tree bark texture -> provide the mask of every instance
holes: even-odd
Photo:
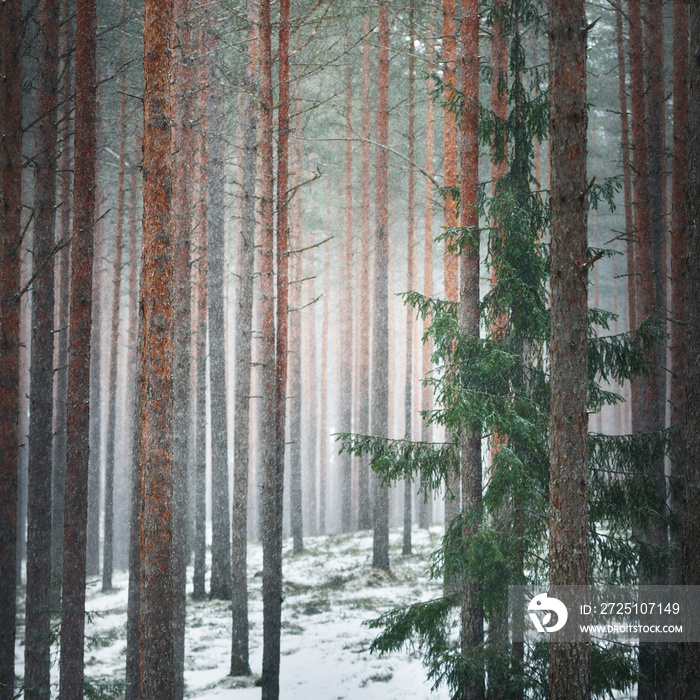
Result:
[[[270,0],[262,0],[260,6],[261,74],[261,211],[262,233],[261,241],[262,353],[262,388],[261,461],[263,473],[262,497],[263,591],[263,651],[262,700],[276,700],[279,696],[279,681],[282,589],[282,519],[284,451],[284,422],[280,420],[286,392],[286,333],[279,323],[286,327],[287,303],[286,259],[278,270],[277,285],[277,328],[275,328],[274,231],[273,94]],[[279,113],[278,155],[282,157],[278,163],[282,184],[278,179],[278,264],[286,249],[286,181],[287,165],[286,160],[287,114]],[[285,0],[280,5],[280,91],[279,104],[288,110],[283,91],[288,89],[288,74],[282,66],[288,59],[289,3]],[[285,201],[279,200],[281,192]],[[279,347],[283,339],[284,349]]]
[[[459,270],[458,258],[451,252],[450,247],[454,237],[453,231],[459,224],[456,192],[459,188],[458,173],[458,144],[457,121],[455,106],[457,81],[457,34],[455,14],[456,13],[455,0],[442,0],[443,18],[443,75],[445,84],[443,125],[444,185],[446,192],[444,199],[444,227],[449,236],[445,239],[444,256],[444,298],[449,301],[457,301],[459,292],[458,286]],[[445,498],[445,529],[460,512],[460,478],[458,473],[451,473],[448,478],[448,488],[452,495]],[[445,438],[451,440],[450,434]]]
[[[39,5],[39,55],[37,95],[38,122],[35,145],[35,213],[32,251],[33,263],[33,282],[31,334],[29,445],[27,519],[27,581],[25,659],[25,692],[27,697],[48,700],[50,696],[50,623],[51,527],[52,465],[51,458],[53,399],[54,280],[57,134],[59,7],[55,0],[43,0]]]
[[[0,678],[0,700],[14,699],[15,662],[17,522],[20,370],[20,334],[19,327],[20,305],[21,189],[22,159],[22,46],[23,30],[21,1],[8,0],[0,6],[0,109],[3,113],[4,127],[0,133],[0,258],[0,388],[0,404],[4,407],[0,414]]]
[[[66,414],[69,306],[70,272],[70,248],[68,244],[71,236],[72,144],[72,87],[71,48],[75,39],[73,27],[70,17],[72,11],[65,2],[61,9],[61,26],[59,40],[59,53],[62,58],[60,66],[60,97],[62,104],[59,110],[59,121],[62,125],[59,167],[59,199],[57,243],[63,246],[58,254],[57,265],[58,308],[56,321],[57,363],[55,370],[55,393],[54,416],[55,427],[52,449],[52,506],[51,545],[52,609],[59,610],[62,586],[63,546],[63,535],[65,504],[66,438]]]
[[[587,154],[586,29],[584,1],[551,0],[549,30],[551,59],[550,63],[551,235],[551,279],[552,317],[550,352],[551,378],[550,433],[550,542],[549,548],[550,582],[551,586],[588,585],[588,482],[587,449],[587,243],[586,158]],[[550,643],[550,699],[576,700],[590,697],[590,642],[585,639],[576,643]]]
[[[216,4],[211,4],[205,12],[208,28],[205,32],[205,44],[208,54],[206,62],[208,75],[207,98],[208,129],[206,133],[208,156],[207,191],[208,274],[207,280],[209,359],[210,369],[212,492],[212,563],[210,597],[223,600],[231,600],[231,567],[229,497],[228,442],[226,386],[224,314],[224,283],[223,279],[224,249],[223,193],[224,179],[223,145],[221,137],[223,130],[222,94],[220,80],[215,67],[218,43]]]
[[[60,641],[60,696],[66,700],[81,700],[83,692],[85,600],[90,410],[90,393],[91,321],[95,216],[97,103],[96,39],[97,13],[95,0],[77,0],[75,72],[76,77],[73,221],[73,234],[71,242],[71,275],[67,415],[66,515],[64,529],[64,551],[62,617]]]
[[[141,311],[142,332],[141,461],[142,468],[140,618],[141,642],[140,687],[144,698],[174,698],[176,684],[174,632],[174,596],[172,575],[173,555],[173,387],[172,377],[173,357],[173,277],[171,123],[171,60],[170,56],[172,9],[168,0],[146,0],[144,6],[144,54],[143,221]]]

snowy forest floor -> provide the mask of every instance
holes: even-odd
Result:
[[[434,526],[430,531],[413,529],[414,556],[401,557],[402,530],[390,531],[391,576],[372,570],[372,532],[366,532],[305,538],[306,552],[293,556],[291,539],[284,540],[284,598],[282,620],[281,700],[445,700],[450,696],[444,687],[432,694],[418,655],[409,650],[381,656],[369,653],[369,645],[378,632],[362,624],[393,608],[441,596],[442,582],[430,580],[427,572],[431,554],[439,545],[443,528]],[[261,689],[253,685],[262,668],[262,549],[260,543],[249,543],[248,567],[251,667],[256,678],[230,678],[231,622],[230,606],[224,601],[191,601],[192,570],[188,571],[188,590],[185,673],[186,698],[248,700],[261,697]],[[103,699],[122,696],[126,647],[126,618],[128,574],[117,571],[112,592],[102,593],[99,578],[88,580],[85,670],[92,689],[86,695],[87,700]],[[24,600],[18,602],[17,672],[20,679],[23,673]],[[56,648],[52,678],[57,696],[58,673]]]

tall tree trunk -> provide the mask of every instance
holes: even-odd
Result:
[[[72,166],[71,128],[72,94],[71,47],[75,38],[68,5],[64,3],[61,9],[61,26],[59,40],[59,51],[62,61],[60,68],[60,93],[62,105],[59,110],[59,122],[62,126],[62,143],[59,164],[59,179],[58,242],[63,246],[58,255],[58,317],[56,322],[57,360],[55,375],[54,431],[52,454],[52,490],[51,561],[52,593],[51,606],[54,611],[60,609],[60,598],[62,586],[61,578],[63,562],[63,533],[65,502],[66,438],[67,417],[66,413],[69,307],[70,265],[71,208]]]
[[[77,0],[75,73],[76,77],[73,230],[71,245],[71,276],[67,411],[68,417],[66,487],[66,515],[65,519],[62,614],[60,641],[60,696],[66,700],[80,700],[83,694],[85,601],[90,410],[90,349],[95,215],[97,103],[96,44],[97,16],[95,0]]]
[[[255,262],[257,149],[258,36],[257,18],[259,10],[257,0],[248,0],[248,57],[246,69],[246,81],[249,93],[245,98],[245,121],[242,184],[241,229],[238,247],[235,330],[234,455],[233,529],[232,542],[232,642],[231,675],[250,675],[247,573],[247,529],[249,474],[250,411],[253,305]]]
[[[625,54],[622,0],[618,0],[616,8],[616,29],[621,125],[621,151],[623,175],[624,199],[625,231],[627,235],[626,252],[629,322],[629,329],[636,329],[636,318],[635,271],[634,248],[632,233],[634,229],[634,210],[632,204],[632,173],[630,165],[629,120],[627,101]]]
[[[449,249],[454,237],[452,231],[458,226],[457,199],[453,193],[459,188],[458,175],[458,152],[456,112],[454,104],[457,97],[455,89],[457,82],[457,56],[455,6],[455,0],[442,0],[443,18],[443,73],[445,86],[443,123],[444,129],[443,143],[444,165],[444,186],[447,190],[444,205],[444,227],[449,236],[445,239],[444,260],[444,293],[446,301],[458,301],[458,259]],[[458,473],[450,473],[448,479],[448,487],[452,495],[445,498],[445,531],[460,511],[460,478]],[[446,439],[451,440],[453,436],[448,432]],[[449,583],[446,579],[445,586],[449,590]]]
[[[587,244],[586,157],[587,153],[586,66],[586,19],[584,1],[551,0],[549,30],[551,58],[550,64],[551,242],[551,267],[552,319],[550,351],[551,372],[550,442],[550,536],[549,557],[551,586],[587,586],[589,578],[588,543],[588,477],[587,454]],[[585,637],[579,641],[550,645],[550,699],[583,700],[590,697],[590,641]],[[567,595],[554,589],[554,594],[567,601]]]
[[[340,302],[339,354],[340,380],[337,394],[338,406],[338,431],[345,433],[352,433],[352,408],[353,318],[352,314],[353,304],[352,296],[353,282],[353,166],[352,143],[353,134],[352,123],[352,61],[348,52],[345,69],[345,231],[343,245],[344,259],[340,261],[342,286]],[[341,530],[346,533],[352,529],[352,456],[346,450],[338,455],[338,462],[341,509]]]
[[[260,7],[261,67],[261,146],[262,160],[261,211],[262,227],[261,256],[263,407],[261,459],[263,472],[262,504],[263,576],[263,657],[262,700],[278,700],[279,684],[282,584],[282,511],[284,476],[284,415],[286,387],[287,319],[287,210],[288,76],[289,0],[280,2],[279,35],[280,79],[278,135],[277,227],[277,304],[275,329],[274,287],[274,258],[273,108],[270,0],[262,0]]]
[[[303,303],[302,320],[302,354],[307,370],[304,374],[302,385],[305,419],[302,425],[304,440],[303,464],[306,464],[306,471],[303,475],[304,483],[305,525],[307,534],[318,535],[318,498],[317,494],[319,461],[318,438],[318,412],[317,355],[315,277],[315,266],[313,256],[309,253],[303,260],[303,271],[302,275],[305,280],[306,292]],[[313,234],[311,228],[304,231],[302,226],[302,237],[304,247],[312,246]],[[303,144],[301,138],[297,138],[298,162],[302,162],[302,150]],[[297,191],[294,198],[301,198],[301,191]],[[299,207],[303,216],[303,205],[299,203]],[[301,134],[301,127],[296,130]],[[298,115],[301,123],[301,114]]]
[[[409,64],[408,125],[408,158],[410,162],[408,177],[407,245],[407,290],[413,290],[415,282],[415,171],[412,165],[415,159],[415,46],[414,9],[412,4],[409,11]],[[413,360],[415,311],[410,305],[406,307],[406,354],[404,404],[404,433],[407,440],[413,439]],[[402,553],[405,557],[411,554],[412,546],[411,538],[412,518],[412,495],[413,483],[411,479],[406,479],[404,483],[403,524],[403,536]]]
[[[460,257],[460,331],[462,335],[479,338],[479,273],[480,269],[479,246],[478,175],[479,33],[479,13],[478,0],[462,0],[461,43],[461,90],[465,105],[461,114],[460,133],[461,140],[460,219],[461,235],[469,237]],[[460,467],[462,492],[462,536],[466,543],[479,531],[482,505],[481,425],[465,426],[461,441]],[[461,626],[461,650],[466,657],[473,657],[483,644],[483,611],[479,598],[479,582],[467,573],[462,577]],[[473,676],[462,692],[462,700],[483,700],[485,692],[483,669],[477,661],[474,665]]]
[[[428,27],[429,40],[427,53],[429,76],[427,82],[426,119],[426,172],[428,176],[425,180],[423,292],[424,296],[431,297],[433,293],[433,264],[434,252],[433,229],[433,184],[432,177],[434,170],[434,102],[431,95],[434,88],[434,79],[432,75],[435,58],[432,43],[435,30],[434,21],[431,14]],[[421,408],[424,413],[421,424],[421,441],[432,442],[433,430],[426,413],[433,408],[432,389],[428,384],[424,384],[421,391]],[[420,502],[419,519],[420,526],[427,529],[432,521],[432,493],[425,492]],[[429,338],[422,345],[422,377],[427,378],[432,370],[432,342]],[[423,324],[423,333],[426,334],[429,328],[429,321],[426,317]]]
[[[329,454],[328,425],[328,384],[329,326],[330,286],[330,245],[326,242],[325,247],[323,281],[323,303],[321,351],[320,422],[319,430],[320,434],[319,455],[320,459],[319,488],[319,534],[327,534],[328,475]],[[330,225],[330,215],[328,219]]]
[[[173,355],[173,287],[171,195],[172,177],[171,152],[171,87],[170,83],[171,5],[167,0],[144,0],[144,56],[143,217],[143,281],[141,290],[142,348],[141,443],[142,489],[141,526],[141,589],[140,612],[141,648],[140,688],[144,697],[174,697],[177,684],[175,663],[173,586],[172,575],[162,575],[173,570],[173,386],[172,377]]]
[[[674,0],[673,130],[673,172],[671,226],[671,270],[672,288],[671,311],[671,337],[672,365],[670,403],[671,407],[671,425],[683,425],[685,418],[685,398],[684,385],[687,368],[686,355],[686,300],[688,204],[687,200],[688,174],[688,4],[683,0]],[[672,486],[681,481],[685,468],[682,449],[680,449],[671,465]],[[680,524],[683,518],[683,507],[681,498],[672,497],[671,509]],[[675,564],[671,582],[677,584],[680,579],[680,557]],[[674,535],[674,543],[680,548],[682,538]]]
[[[363,21],[362,115],[361,120],[361,132],[362,136],[361,155],[362,172],[361,183],[361,251],[360,292],[359,365],[358,371],[359,411],[360,418],[358,428],[361,434],[369,434],[370,400],[370,357],[369,353],[370,323],[370,217],[371,160],[370,149],[371,124],[370,101],[371,77],[370,14],[365,14]],[[358,513],[357,526],[359,530],[369,529],[372,523],[371,510],[369,457],[361,456],[358,465]]]
[[[101,520],[100,516],[102,456],[101,423],[101,379],[102,333],[103,302],[102,298],[103,280],[102,262],[104,255],[104,219],[100,219],[96,222],[94,234],[94,244],[95,250],[93,276],[91,334],[90,344],[91,348],[90,381],[90,429],[88,495],[87,558],[86,563],[88,576],[97,576],[100,572],[100,540]]]
[[[207,177],[208,257],[207,289],[211,416],[212,478],[212,560],[210,598],[231,600],[230,524],[229,507],[228,436],[226,398],[225,342],[223,299],[224,289],[223,274],[224,254],[223,231],[223,200],[224,172],[222,134],[222,100],[220,79],[216,74],[215,66],[218,45],[216,3],[208,7],[205,14],[209,28],[205,32],[205,44],[209,55],[206,62],[208,67],[207,108],[209,127],[207,131],[208,169]]]
[[[189,556],[188,529],[189,518],[188,469],[191,416],[190,386],[192,333],[191,302],[191,233],[193,226],[191,184],[195,149],[192,107],[196,102],[196,75],[192,64],[194,51],[189,0],[179,0],[173,4],[173,46],[178,47],[173,56],[172,112],[173,170],[172,221],[174,239],[173,256],[174,321],[173,331],[174,345],[173,368],[173,521],[174,534],[173,553],[174,636],[176,673],[175,696],[179,700],[184,694],[184,648],[186,608],[186,570]]]
[[[379,0],[379,38],[377,80],[377,139],[378,147],[376,153],[376,205],[374,309],[372,338],[371,411],[371,431],[374,436],[388,437],[388,382],[389,339],[388,328],[388,306],[389,302],[388,275],[389,198],[388,187],[388,154],[385,148],[389,145],[389,123],[388,119],[389,97],[389,11],[385,1]],[[389,570],[389,519],[388,489],[375,474],[373,516],[374,534],[372,567]]]
[[[643,42],[640,0],[628,0],[629,29],[630,79],[634,180],[634,219],[636,239],[634,256],[635,260],[635,321],[637,326],[652,313],[654,301],[652,293],[651,226],[650,192],[648,172],[648,145],[645,124],[645,104],[642,48]],[[646,432],[646,416],[644,406],[646,380],[639,379],[633,385],[633,399],[632,408],[634,430],[640,432]]]
[[[35,215],[32,251],[33,259],[33,282],[31,335],[29,447],[27,519],[27,585],[25,653],[25,693],[28,698],[46,699],[50,698],[50,648],[51,505],[52,467],[51,460],[53,396],[54,266],[56,183],[59,22],[59,6],[55,0],[43,0],[39,5],[39,56],[37,96],[37,109],[39,116],[35,145],[36,155]]]
[[[0,688],[0,700],[14,699],[17,560],[17,525],[20,369],[20,337],[19,326],[20,302],[21,190],[22,160],[22,59],[23,27],[21,1],[8,0],[0,5],[0,109],[3,114],[4,126],[0,134],[0,305],[0,352],[3,358],[0,364],[0,432],[0,674],[4,681]]]
[[[303,507],[301,439],[302,435],[302,384],[301,327],[300,316],[301,302],[302,252],[292,253],[289,304],[290,329],[289,334],[289,424],[290,512],[290,528],[293,541],[293,554],[299,554],[304,551],[303,534]],[[302,236],[298,189],[291,203],[290,250],[295,251],[300,250]],[[301,182],[301,160],[295,158],[295,173],[298,186]],[[294,140],[295,145],[300,142],[301,135],[298,130]],[[297,130],[301,127],[300,119],[297,123]]]
[[[199,161],[198,165],[199,191],[198,213],[199,229],[197,280],[197,311],[196,352],[196,380],[195,477],[195,498],[193,599],[201,600],[206,597],[205,583],[206,565],[206,492],[207,378],[206,365],[207,343],[207,257],[206,240],[207,236],[206,193],[207,149],[203,131],[199,136]],[[202,118],[202,129],[206,128],[206,119]]]
[[[700,5],[696,3],[689,3],[689,60],[688,83],[689,87],[688,122],[688,215],[687,244],[688,260],[694,263],[688,265],[686,278],[687,290],[686,316],[688,323],[686,330],[685,419],[684,444],[685,442],[683,557],[681,584],[700,586],[700,322],[700,268],[697,263],[700,257]],[[680,696],[683,700],[692,700],[700,686],[700,645],[685,642],[681,645]]]

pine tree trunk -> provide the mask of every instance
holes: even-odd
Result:
[[[17,524],[20,369],[20,333],[19,329],[20,301],[21,193],[22,155],[22,9],[20,0],[8,0],[0,5],[0,109],[3,113],[4,127],[0,135],[0,278],[0,352],[3,359],[0,363],[0,431],[0,673],[5,681],[0,687],[0,700],[14,699],[17,559]]]
[[[173,571],[173,384],[172,379],[173,353],[173,319],[172,296],[173,289],[171,188],[172,184],[171,143],[171,87],[170,83],[171,5],[165,0],[146,0],[144,7],[144,58],[143,215],[143,283],[141,289],[142,349],[141,439],[142,491],[141,526],[141,589],[140,612],[141,646],[140,688],[143,696],[170,698],[175,696],[176,678],[174,632],[174,600],[172,575],[163,575],[163,571]]]
[[[388,437],[389,346],[388,319],[389,290],[388,281],[389,194],[388,189],[388,154],[384,147],[389,145],[389,123],[388,119],[389,97],[389,10],[384,0],[379,1],[379,38],[377,80],[377,144],[375,173],[376,204],[374,308],[372,336],[371,413],[371,431],[374,436]],[[374,475],[374,496],[373,519],[374,532],[373,549],[373,567],[389,571],[389,517],[388,488],[382,485],[378,477]]]
[[[290,527],[293,540],[293,554],[299,554],[304,551],[303,534],[303,505],[301,440],[302,436],[302,398],[301,311],[301,289],[302,253],[293,253],[290,268],[290,299],[289,318],[290,322],[289,343],[289,438],[290,442],[289,457],[290,479]],[[300,190],[297,190],[291,206],[290,249],[297,250],[301,248],[301,220],[299,206],[300,202],[299,198]],[[297,184],[301,183],[301,160],[297,160],[295,166]],[[301,136],[299,132],[295,137],[295,146]]]
[[[584,1],[551,0],[549,30],[551,58],[550,64],[551,242],[551,268],[552,320],[550,349],[551,381],[550,430],[550,536],[549,557],[551,586],[587,586],[589,576],[588,547],[588,488],[586,399],[587,391],[587,270],[586,132],[587,128],[586,93],[586,19]],[[590,697],[590,641],[584,636],[580,641],[550,645],[550,699],[583,700]],[[567,595],[554,587],[554,595],[567,602]],[[575,612],[569,604],[573,624],[577,624]]]
[[[688,215],[687,244],[688,260],[687,277],[686,316],[688,323],[686,331],[685,417],[684,446],[684,508],[682,585],[700,585],[700,322],[700,268],[697,263],[700,258],[700,156],[700,6],[696,3],[689,3],[689,59],[688,82],[689,87],[688,120],[688,177],[687,197]],[[700,686],[700,644],[684,643],[681,647],[680,686],[680,696],[682,700],[690,700],[695,697]]]
[[[287,289],[286,258],[282,261],[286,248],[287,223],[286,219],[287,171],[286,153],[288,96],[288,55],[289,7],[288,0],[282,0],[280,5],[279,36],[280,75],[278,156],[278,252],[277,297],[277,328],[275,328],[274,287],[274,198],[272,58],[270,0],[262,0],[260,8],[261,68],[261,213],[262,227],[261,250],[262,342],[261,360],[263,365],[261,438],[262,492],[263,593],[263,655],[262,700],[278,700],[279,689],[282,582],[282,510],[284,466],[284,406],[286,387],[286,341]]]
[[[415,311],[409,304],[406,308],[406,355],[404,401],[404,433],[407,440],[413,439],[413,360]],[[411,164],[415,159],[415,49],[414,10],[412,5],[409,11],[409,77],[408,114],[408,158]],[[415,286],[415,170],[409,163],[408,184],[407,229],[407,275],[406,290],[413,290]],[[411,536],[412,520],[412,497],[413,481],[407,478],[404,482],[403,523],[403,534],[402,555],[410,556],[412,548]]]
[[[50,644],[51,505],[52,467],[51,460],[53,397],[54,266],[57,134],[59,7],[55,0],[44,0],[39,5],[39,56],[37,96],[38,122],[35,145],[35,212],[32,250],[33,260],[33,282],[31,334],[29,446],[27,520],[27,585],[25,653],[25,692],[27,697],[48,700],[50,696]]]
[[[206,214],[205,201],[206,145],[203,137],[200,133],[199,154],[199,188],[198,219],[200,223],[198,251],[197,284],[196,378],[195,488],[194,497],[195,501],[193,599],[202,601],[206,596],[205,584],[206,562],[206,447],[207,425],[206,419],[207,387],[206,357],[207,349],[207,285]]]
[[[362,434],[369,434],[370,398],[370,359],[369,352],[370,324],[370,199],[371,177],[370,173],[371,161],[370,148],[371,124],[370,101],[371,75],[370,18],[369,14],[365,14],[363,22],[362,114],[361,119],[361,132],[362,136],[361,155],[362,176],[361,181],[361,258],[360,281],[360,310],[358,383],[359,399],[359,420],[358,431]],[[357,526],[359,530],[369,529],[372,523],[371,510],[369,458],[364,455],[358,459],[358,505]]]
[[[444,211],[444,226],[449,235],[445,240],[444,263],[444,293],[446,301],[458,301],[458,259],[449,249],[453,236],[449,231],[458,226],[457,199],[452,193],[458,188],[458,150],[456,113],[452,105],[457,98],[455,90],[457,78],[456,74],[457,62],[455,0],[443,0],[442,6],[443,14],[443,74],[446,87],[444,97],[445,103],[443,121],[444,131],[443,142],[444,164],[444,188],[453,188],[445,194]],[[458,473],[451,473],[448,478],[448,486],[451,496],[445,498],[445,531],[460,511],[460,477]],[[448,432],[445,440],[452,441],[452,435]],[[449,584],[446,580],[445,587],[449,591]]]
[[[466,107],[461,114],[460,134],[461,138],[460,213],[460,224],[462,235],[468,235],[470,240],[460,255],[460,334],[479,338],[479,273],[480,269],[478,195],[479,182],[478,139],[479,67],[479,13],[478,0],[462,0],[461,43],[461,91]],[[464,426],[465,433],[461,437],[460,467],[462,492],[462,536],[467,544],[479,532],[482,503],[481,426]],[[462,578],[461,623],[461,651],[468,659],[477,654],[484,641],[482,605],[479,601],[481,585],[466,572]],[[463,700],[482,700],[485,696],[485,684],[482,666],[476,660],[472,677],[461,693]]]
[[[231,676],[250,675],[247,573],[247,521],[248,511],[250,412],[253,306],[255,259],[257,148],[258,37],[257,20],[259,10],[257,0],[248,0],[248,59],[246,69],[246,81],[249,92],[245,99],[245,117],[242,175],[241,233],[238,246],[235,330],[234,455],[233,529],[232,537],[232,638]]]
[[[71,129],[72,76],[70,50],[75,38],[70,18],[71,10],[65,3],[61,9],[61,26],[59,40],[59,53],[63,58],[60,67],[60,96],[63,103],[59,110],[59,121],[62,125],[62,144],[59,162],[59,199],[57,243],[63,246],[58,255],[58,272],[57,276],[58,292],[58,316],[56,324],[57,362],[55,373],[54,433],[52,455],[53,470],[52,474],[51,579],[52,590],[51,608],[59,611],[62,585],[61,577],[63,562],[63,534],[65,503],[66,439],[67,416],[66,411],[69,307],[70,265],[71,208],[72,164]]]
[[[426,119],[426,173],[430,176],[425,178],[423,293],[427,298],[433,295],[433,260],[434,256],[433,225],[433,187],[432,176],[434,172],[434,102],[431,96],[434,86],[432,74],[435,59],[433,45],[429,42],[427,51],[429,76],[427,82]],[[427,529],[432,521],[432,493],[427,492],[422,495],[419,511],[419,526]],[[432,367],[431,357],[433,348],[429,338],[422,345],[422,375],[424,379],[429,377]],[[430,411],[433,406],[431,386],[424,384],[421,391],[421,408],[423,412]],[[432,442],[433,430],[424,414],[421,424],[421,441]],[[432,37],[435,31],[434,22],[431,14],[429,21],[428,35]],[[430,321],[426,318],[423,324],[423,335],[427,333]]]
[[[66,700],[80,700],[83,694],[86,557],[87,533],[90,402],[91,312],[93,273],[93,240],[95,224],[95,213],[97,104],[96,45],[97,16],[95,0],[77,0],[76,18],[75,91],[74,219],[71,246],[71,275],[67,413],[68,419],[62,615],[60,641],[60,697]]]
[[[220,80],[213,65],[217,55],[216,5],[210,5],[205,12],[209,29],[205,30],[205,44],[209,54],[207,62],[208,83],[207,110],[209,127],[207,131],[208,169],[207,177],[208,255],[207,289],[211,416],[212,504],[212,560],[210,598],[231,600],[231,568],[228,465],[224,318],[223,299],[224,290],[223,273],[224,255],[223,232],[223,200],[224,172],[222,134],[222,100]]]
[[[339,388],[337,393],[338,431],[344,433],[352,433],[352,415],[353,317],[352,313],[353,305],[352,295],[353,281],[353,169],[352,142],[353,135],[352,124],[352,62],[348,53],[345,71],[345,231],[343,243],[344,259],[340,260],[342,287],[340,303],[339,365],[340,369]],[[352,457],[349,452],[343,451],[338,457],[338,463],[341,512],[341,531],[348,532],[352,529]]]
[[[90,384],[90,430],[88,494],[87,559],[87,576],[97,576],[100,572],[100,540],[101,520],[100,516],[102,455],[101,424],[101,379],[102,333],[102,281],[103,277],[102,262],[104,255],[104,218],[96,222],[94,236],[95,260],[93,272],[91,345]]]

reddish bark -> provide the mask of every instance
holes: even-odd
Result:
[[[589,574],[588,547],[588,490],[586,397],[587,391],[587,265],[586,137],[587,121],[586,98],[586,20],[584,0],[551,0],[549,30],[551,58],[550,86],[551,232],[551,256],[552,324],[550,350],[551,371],[550,442],[550,544],[549,548],[550,582],[552,586],[587,585]],[[572,700],[590,698],[590,643],[586,637],[577,642],[550,645],[550,698]]]
[[[173,408],[172,368],[173,364],[172,305],[173,277],[172,203],[170,46],[171,42],[171,4],[165,0],[146,0],[144,7],[144,53],[143,222],[141,309],[142,333],[141,454],[142,475],[141,540],[141,588],[140,611],[141,646],[140,683],[142,694],[147,697],[174,697],[176,684],[174,632],[174,607],[172,577],[163,573],[173,571],[173,434],[172,430]]]
[[[91,311],[93,263],[93,241],[95,220],[96,152],[96,94],[97,90],[96,57],[97,12],[95,0],[77,0],[75,73],[76,77],[75,119],[74,194],[73,204],[74,220],[71,247],[71,275],[67,415],[66,513],[64,531],[64,551],[62,617],[60,647],[60,695],[67,700],[80,700],[83,694],[87,504],[88,467],[89,459],[89,388]]]
[[[325,247],[323,281],[325,291],[323,295],[321,357],[320,415],[321,419],[319,428],[320,436],[319,454],[320,462],[319,487],[319,534],[327,534],[328,473],[329,453],[328,426],[328,370],[329,340],[330,272],[330,245],[326,242]]]
[[[457,83],[457,54],[455,8],[455,0],[443,0],[442,6],[443,14],[443,79],[445,84],[443,125],[444,185],[446,189],[444,197],[444,227],[449,236],[445,239],[444,260],[444,298],[449,301],[458,301],[458,286],[459,268],[458,259],[449,248],[454,239],[453,231],[459,224],[457,212],[457,198],[453,193],[457,191],[459,186],[458,175],[458,158],[457,125],[455,103],[457,96],[455,90]],[[460,489],[459,474],[453,473],[448,476],[448,487],[453,497],[445,499],[445,526],[448,527],[450,522],[458,515],[460,508]]]
[[[3,408],[0,412],[0,674],[4,681],[0,688],[0,700],[11,700],[14,696],[17,526],[17,473],[19,438],[18,430],[19,412],[19,313],[21,224],[22,120],[22,10],[20,0],[8,0],[0,6],[0,103],[4,124],[0,137],[0,293],[0,402]]]

